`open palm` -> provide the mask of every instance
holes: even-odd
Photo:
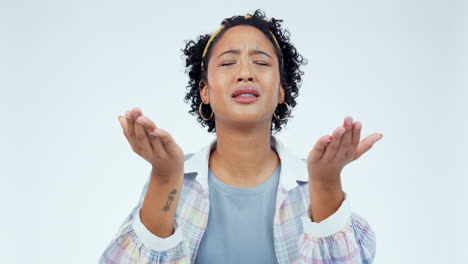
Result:
[[[345,165],[357,159],[371,148],[377,141],[381,139],[383,135],[378,133],[373,133],[360,141],[360,137],[362,125],[359,121],[353,122],[352,117],[348,116],[344,119],[343,125],[335,129],[332,136],[327,135],[322,137],[318,140],[308,156],[307,161],[307,165],[310,179],[319,182],[327,184],[334,184],[339,182],[341,172]]]

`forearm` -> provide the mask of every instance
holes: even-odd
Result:
[[[146,194],[140,212],[142,222],[149,231],[155,235],[162,238],[166,238],[172,235],[174,231],[175,216],[177,207],[179,201],[182,184],[183,182],[183,171],[180,172],[181,175],[176,175],[168,178],[175,179],[171,181],[165,180],[161,180],[161,177],[157,177],[153,168]]]
[[[309,185],[310,202],[309,210],[312,217],[311,221],[318,223],[322,221],[330,216],[338,210],[342,203],[344,199],[344,193],[342,189],[341,183],[335,183],[331,185],[324,184],[311,181],[310,180]]]

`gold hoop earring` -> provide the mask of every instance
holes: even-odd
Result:
[[[201,104],[200,102],[199,109],[199,113],[201,117],[205,120],[210,120],[212,119],[214,112],[213,114],[213,110],[211,113],[210,118],[207,119],[207,117],[206,119],[202,113],[202,110],[201,110],[203,102]]]
[[[291,109],[289,105],[284,101],[283,103],[286,104],[288,111],[286,117],[279,119],[273,111],[273,113],[274,117],[278,120],[283,120],[288,119],[291,112]]]

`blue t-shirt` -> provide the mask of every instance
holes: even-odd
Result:
[[[222,182],[209,170],[208,179],[210,207],[207,226],[199,247],[195,263],[201,263],[205,264],[216,263],[242,263],[246,264],[251,263],[277,263],[273,240],[273,224],[276,202],[276,196],[281,166],[280,164],[269,179],[262,184],[253,188],[237,188],[226,184]]]

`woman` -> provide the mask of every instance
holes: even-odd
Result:
[[[118,117],[125,135],[135,152],[152,164],[152,170],[141,194],[139,202],[124,222],[102,256],[100,263],[334,263],[371,263],[375,255],[375,236],[367,221],[350,210],[348,199],[341,186],[340,174],[345,165],[358,158],[381,138],[381,134],[372,134],[360,142],[361,123],[346,117],[344,123],[330,135],[323,136],[317,142],[306,159],[298,159],[271,133],[280,131],[294,107],[303,72],[298,68],[306,63],[289,41],[287,31],[283,32],[280,25],[281,20],[272,19],[267,21],[261,10],[256,10],[253,15],[237,16],[224,20],[221,27],[212,35],[201,35],[197,41],[189,41],[184,50],[190,80],[188,86],[190,90],[185,99],[192,102],[190,113],[199,115],[198,121],[208,126],[208,132],[216,132],[216,139],[198,152],[185,155],[170,134],[156,125],[137,108],[126,112],[126,118]]]

